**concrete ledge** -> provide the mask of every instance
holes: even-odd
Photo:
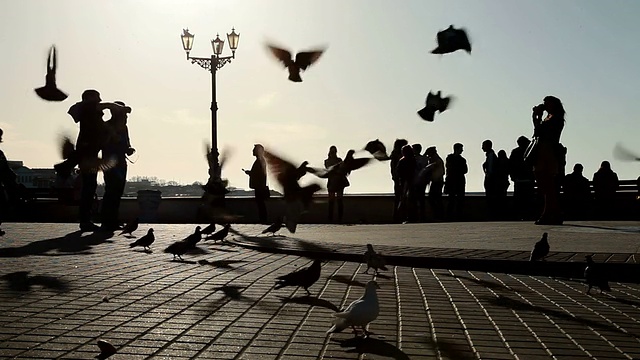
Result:
[[[359,224],[379,224],[392,223],[393,203],[393,195],[347,195],[344,199],[344,223]],[[52,199],[44,199],[32,202],[19,211],[15,211],[7,220],[26,222],[77,222],[78,207],[67,205]],[[204,223],[208,221],[201,212],[202,203],[200,197],[175,197],[161,199],[155,223]],[[225,199],[228,211],[241,217],[238,223],[258,223],[257,209],[254,199],[250,197],[233,197]],[[640,220],[640,203],[632,193],[619,193],[616,203],[616,213],[610,215],[617,220]],[[466,195],[462,221],[488,221],[485,195]],[[310,211],[302,216],[301,223],[327,223],[328,198],[323,195],[316,197]],[[121,204],[120,215],[123,220],[134,218],[141,212],[136,198],[124,198]],[[269,221],[275,221],[276,217],[284,214],[284,201],[280,198],[272,198],[267,201]],[[507,207],[513,207],[513,199],[510,195],[507,199]],[[541,204],[539,200],[532,212],[536,215]],[[443,199],[446,207],[448,200],[446,195]],[[590,218],[566,220],[592,220]]]

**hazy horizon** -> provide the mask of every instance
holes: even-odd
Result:
[[[212,52],[210,41],[218,32],[225,41],[223,56],[231,55],[225,36],[234,26],[240,37],[236,58],[217,73],[218,147],[235,149],[222,175],[235,187],[248,189],[248,178],[240,169],[251,167],[253,143],[260,143],[298,164],[306,159],[314,166],[321,166],[330,145],[336,145],[342,158],[349,148],[359,150],[370,140],[380,138],[389,150],[397,137],[427,146],[436,145],[443,160],[456,142],[463,142],[468,163],[467,192],[483,192],[481,141],[492,138],[496,152],[503,148],[509,153],[520,135],[532,135],[531,108],[549,94],[561,98],[567,110],[567,120],[561,143],[568,147],[567,173],[577,161],[584,165],[584,175],[590,180],[602,160],[609,160],[620,179],[637,179],[640,164],[617,161],[611,154],[618,141],[639,153],[637,109],[640,54],[636,25],[640,2],[607,2],[584,0],[511,2],[506,0],[428,1],[413,0],[395,4],[377,0],[369,1],[221,0],[215,1],[123,0],[108,2],[26,0],[0,3],[5,19],[0,25],[5,54],[0,60],[3,83],[0,93],[0,127],[6,132],[1,147],[10,160],[21,160],[29,167],[49,168],[60,159],[58,146],[61,133],[76,138],[77,126],[66,112],[86,88],[96,88],[105,101],[123,100],[134,109],[128,121],[132,144],[137,150],[127,176],[151,176],[187,184],[208,180],[202,142],[211,142],[211,77],[205,70],[187,61],[179,39],[183,28],[196,35],[191,56],[208,57]],[[268,55],[263,43],[268,40],[297,51],[327,45],[327,50],[318,62],[302,74],[303,83],[288,82],[286,70]],[[388,162],[376,163],[351,175],[347,193],[390,193],[392,189]],[[436,32],[451,25],[467,28],[474,48],[471,55],[462,51],[442,56],[430,54],[435,45]],[[70,96],[62,103],[44,102],[32,90],[44,84],[47,51],[53,43],[58,49],[58,86]],[[430,89],[455,96],[450,108],[431,123],[424,122],[416,115]],[[272,178],[268,186],[280,190]],[[303,182],[318,180],[308,175]]]

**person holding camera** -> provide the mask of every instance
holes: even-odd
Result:
[[[111,129],[110,134],[102,150],[103,158],[115,158],[117,162],[115,167],[104,171],[104,176],[105,190],[103,198],[101,215],[102,221],[101,228],[106,231],[113,231],[121,229],[118,219],[119,207],[126,183],[127,167],[127,156],[132,156],[136,149],[131,147],[127,122],[131,108],[127,106],[121,101],[115,101],[114,104],[119,105],[123,108],[119,111],[113,111],[111,119],[104,123]]]
[[[527,155],[527,160],[533,165],[536,182],[540,193],[544,199],[544,206],[541,216],[535,223],[539,225],[559,225],[563,223],[559,202],[559,177],[564,175],[564,156],[567,150],[561,145],[560,140],[565,121],[565,110],[561,101],[555,96],[546,96],[542,103],[533,108],[532,115],[534,130],[534,143],[533,148]],[[547,116],[542,118],[546,110]]]

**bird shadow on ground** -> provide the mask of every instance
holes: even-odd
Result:
[[[152,254],[154,252],[150,249],[133,249],[134,252],[136,252],[148,254]]]
[[[138,238],[134,235],[119,235],[117,236],[122,236],[127,239],[133,239]]]
[[[287,304],[291,303],[295,304],[308,305],[314,307],[321,307],[338,312],[339,308],[335,305],[329,301],[324,299],[321,299],[315,296],[304,295],[304,296],[293,297],[289,298],[281,296],[278,296],[281,302]]]
[[[29,276],[29,271],[20,271],[3,275],[0,278],[7,282],[7,288],[10,290],[24,292],[31,291],[33,286],[40,286],[44,288],[58,292],[64,292],[68,291],[70,287],[68,282],[55,277],[38,275],[34,276]]]
[[[376,339],[369,337],[355,337],[349,339],[343,340],[331,339],[334,341],[338,342],[342,348],[355,348],[345,351],[349,353],[368,354],[384,356],[397,360],[409,360],[409,356],[397,347],[382,340]]]
[[[492,290],[499,290],[515,292],[528,292],[528,289],[523,289],[515,290],[508,287],[502,284],[495,282],[485,280],[477,279],[470,277],[459,275],[443,274],[443,276],[451,277],[457,279],[463,279],[485,287]]]
[[[234,260],[226,259],[210,261],[209,261],[205,259],[198,261],[198,264],[203,265],[208,265],[219,268],[228,269],[237,269],[234,267],[230,265],[234,264],[247,262],[244,260]]]
[[[627,305],[638,307],[640,307],[640,302],[638,301],[631,300],[617,297],[609,297],[607,300],[615,301],[616,302]]]
[[[243,241],[249,245],[278,249],[298,249],[310,252],[332,252],[333,250],[315,242],[292,237],[287,237],[253,236],[242,233],[236,230],[232,230],[234,234],[240,237]]]
[[[483,300],[493,305],[508,308],[513,310],[528,311],[545,314],[557,318],[578,323],[590,327],[633,336],[635,338],[639,337],[634,333],[624,331],[617,327],[605,324],[592,320],[576,316],[572,316],[562,311],[547,308],[540,306],[533,305],[514,299],[509,298],[502,296],[497,297],[485,298]]]
[[[474,360],[475,358],[473,355],[472,349],[468,346],[465,340],[459,344],[454,343],[446,340],[439,339],[435,341],[431,338],[427,337],[425,342],[431,346],[435,351],[439,351],[446,358],[452,359],[467,360]]]
[[[35,241],[20,247],[10,247],[0,248],[0,257],[20,257],[32,255],[55,255],[53,254],[46,254],[50,251],[56,250],[62,254],[54,254],[58,255],[92,254],[91,249],[95,246],[104,243],[111,243],[109,239],[113,237],[113,232],[96,232],[86,236],[82,236],[83,232],[78,230],[63,236],[59,237]]]
[[[361,282],[356,280],[352,280],[349,276],[341,275],[334,275],[327,277],[328,279],[336,281],[336,282],[352,286],[355,286],[364,288],[365,284]]]
[[[204,255],[209,254],[209,251],[206,250],[200,247],[196,246],[186,251],[185,254],[194,255]]]
[[[171,262],[175,262],[187,264],[197,264],[197,262],[196,261],[188,260],[182,260],[177,258],[173,258],[171,261]]]
[[[567,227],[588,228],[613,231],[629,233],[640,233],[640,229],[628,229],[612,227],[601,226],[593,225],[570,224],[569,224],[566,224],[563,226]]]

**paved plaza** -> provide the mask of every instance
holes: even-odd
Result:
[[[587,295],[581,278],[527,275],[518,270],[542,232],[547,230],[553,251],[544,267],[562,263],[583,268],[584,254],[592,253],[597,261],[633,270],[639,266],[640,222],[606,222],[543,227],[520,223],[476,223],[384,225],[300,225],[296,235],[282,230],[282,236],[257,236],[264,226],[236,224],[226,243],[199,242],[197,249],[183,256],[184,261],[175,261],[162,250],[173,241],[183,239],[193,231],[194,225],[141,224],[135,235],[142,236],[151,225],[157,236],[151,252],[129,248],[130,238],[78,232],[76,224],[3,223],[6,235],[0,239],[0,358],[37,359],[93,359],[99,354],[97,339],[108,340],[118,351],[109,359],[473,359],[640,359],[640,281],[611,282],[612,292]],[[373,278],[379,283],[380,316],[369,325],[370,338],[354,337],[350,331],[327,336],[333,313],[363,295],[364,284]],[[325,257],[321,278],[311,288],[311,297],[301,288],[273,289],[275,277],[309,265],[314,257]],[[357,261],[369,241],[391,258],[389,269],[376,276],[363,273],[367,266]],[[513,264],[514,271],[486,271],[496,264]],[[453,261],[455,270],[445,268],[446,262],[431,266],[437,259]],[[464,263],[473,263],[473,270],[464,270]]]

